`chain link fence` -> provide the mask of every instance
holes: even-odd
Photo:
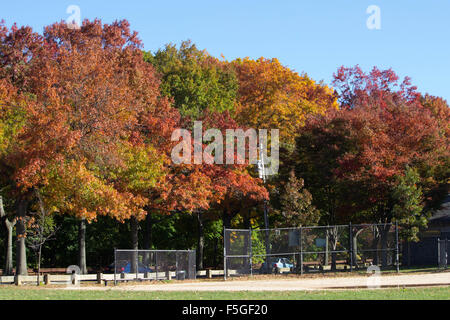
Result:
[[[135,280],[139,281],[146,280],[168,280],[175,279],[179,280],[192,279],[196,278],[196,250],[124,250],[116,249],[114,261],[114,282],[116,285],[118,281],[126,281]]]
[[[439,268],[446,269],[448,268],[449,255],[450,247],[450,240],[448,239],[439,239],[438,237],[437,241],[438,245],[438,262]]]
[[[224,276],[245,275],[275,273],[299,273],[328,270],[333,271],[340,271],[366,268],[370,265],[376,265],[382,268],[394,267],[399,268],[399,255],[398,226],[394,224],[379,224],[322,226],[291,228],[263,229],[224,229]]]

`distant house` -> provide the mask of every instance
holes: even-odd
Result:
[[[438,263],[438,248],[437,239],[450,239],[450,193],[445,199],[440,209],[433,214],[428,223],[428,228],[419,234],[420,241],[416,243],[405,243],[403,250],[403,265],[420,266],[436,266]]]

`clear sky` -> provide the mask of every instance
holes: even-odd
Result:
[[[155,51],[170,42],[178,44],[183,40],[191,39],[199,47],[218,57],[222,54],[229,60],[239,57],[277,57],[282,63],[299,72],[306,72],[314,79],[330,83],[333,74],[340,65],[351,66],[358,64],[366,70],[376,65],[381,68],[393,68],[401,77],[410,76],[420,91],[443,97],[450,103],[450,0],[301,0],[240,0],[219,1],[215,0],[171,0],[159,1],[149,0],[107,1],[103,0],[77,1],[22,0],[3,2],[0,8],[0,16],[10,26],[14,21],[21,25],[28,25],[41,33],[44,26],[57,21],[66,20],[70,15],[65,12],[70,4],[80,6],[82,19],[100,18],[104,23],[124,18],[130,21],[132,29],[138,31],[147,51]],[[381,11],[381,30],[370,30],[365,23],[371,15],[365,12],[370,5],[377,5]]]

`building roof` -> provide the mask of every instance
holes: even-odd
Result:
[[[431,218],[430,217],[429,221],[436,222],[450,222],[450,194],[448,194],[441,205],[441,208],[435,212]]]

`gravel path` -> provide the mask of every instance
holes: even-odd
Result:
[[[77,290],[115,290],[138,291],[288,291],[311,290],[336,289],[367,288],[374,288],[378,286],[385,287],[419,286],[450,285],[450,272],[444,272],[440,273],[436,273],[400,275],[384,275],[378,278],[357,276],[355,277],[332,277],[297,279],[299,278],[266,280],[247,280],[215,281],[181,282],[161,284],[139,285],[123,285],[115,287],[110,286],[106,287],[81,287]]]

